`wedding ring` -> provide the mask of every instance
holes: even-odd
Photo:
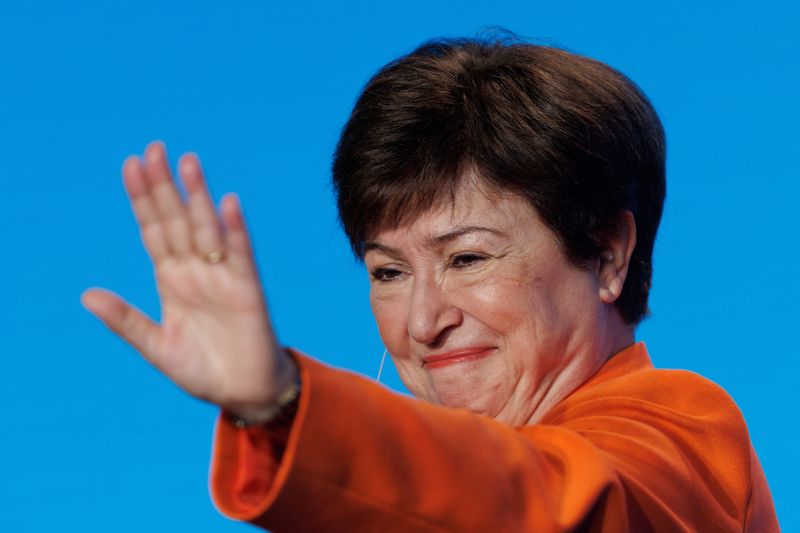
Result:
[[[223,259],[223,252],[213,251],[209,253],[208,253],[206,257],[206,259],[209,263],[214,264],[221,262]]]

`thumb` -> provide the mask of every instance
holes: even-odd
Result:
[[[81,296],[81,302],[83,306],[100,320],[111,330],[130,344],[146,358],[152,362],[160,334],[160,329],[159,325],[143,313],[112,292],[102,289],[93,288],[83,292]]]

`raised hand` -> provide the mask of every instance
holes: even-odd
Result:
[[[235,195],[227,194],[220,203],[221,222],[208,192],[197,156],[185,154],[179,162],[179,173],[188,197],[185,203],[176,187],[170,172],[164,147],[161,143],[152,143],[146,148],[143,160],[133,155],[123,163],[123,181],[139,226],[144,245],[153,263],[162,312],[162,323],[158,324],[115,294],[102,289],[89,289],[82,294],[83,305],[189,394],[218,405],[243,418],[258,420],[261,413],[268,412],[288,383],[295,378],[296,369],[275,339],[240,205]]]

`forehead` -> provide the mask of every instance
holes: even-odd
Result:
[[[398,240],[419,239],[434,240],[438,236],[445,235],[461,228],[472,227],[483,227],[509,234],[530,230],[532,224],[539,225],[538,215],[526,199],[516,194],[506,191],[500,191],[474,179],[465,179],[449,194],[444,195],[429,208],[394,225],[385,224],[376,228],[370,235],[366,242],[382,242],[386,240]]]

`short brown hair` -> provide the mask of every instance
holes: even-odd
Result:
[[[627,77],[603,63],[556,48],[503,39],[448,39],[431,41],[382,68],[365,86],[341,135],[333,161],[333,178],[340,218],[355,254],[363,259],[363,244],[372,231],[411,220],[453,192],[466,170],[473,170],[490,186],[524,196],[559,239],[567,257],[575,264],[584,266],[599,256],[625,210],[633,212],[637,228],[637,240],[622,293],[615,303],[626,323],[637,324],[646,314],[652,271],[652,251],[665,197],[665,141],[662,125],[646,96]]]

